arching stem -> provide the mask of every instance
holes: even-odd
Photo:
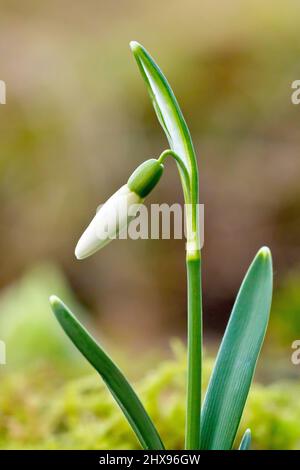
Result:
[[[182,160],[173,150],[169,149],[168,149],[164,151],[163,151],[159,157],[158,159],[159,163],[164,163],[165,159],[169,156],[175,159],[175,160],[178,164],[183,174],[184,178],[184,182],[186,187],[184,189],[184,194],[186,190],[187,194],[189,194],[190,190],[190,185],[189,176],[186,167],[182,161]]]

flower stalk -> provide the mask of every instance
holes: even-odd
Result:
[[[201,276],[201,264],[200,235],[198,215],[198,171],[192,180],[183,161],[173,150],[167,149],[160,156],[157,160],[163,163],[167,157],[173,157],[181,171],[184,195],[186,206],[186,221],[187,231],[186,254],[188,313],[188,332],[187,343],[188,355],[187,378],[187,402],[186,421],[185,444],[186,449],[194,450],[199,448],[200,438],[201,402],[202,366],[202,299]]]

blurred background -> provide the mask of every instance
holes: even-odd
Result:
[[[1,106],[0,175],[1,264],[0,277],[0,339],[7,342],[7,365],[0,369],[9,397],[0,399],[6,414],[0,432],[3,446],[41,446],[41,410],[37,405],[36,422],[32,423],[36,402],[44,407],[41,395],[45,376],[67,388],[71,374],[70,361],[86,374],[84,364],[60,331],[48,308],[48,296],[53,293],[63,296],[85,320],[134,377],[140,378],[163,358],[170,359],[170,340],[177,337],[184,345],[186,332],[186,288],[184,240],[122,240],[112,243],[95,256],[80,262],[74,258],[74,249],[80,235],[100,204],[127,180],[134,168],[145,159],[156,156],[167,147],[165,136],[158,123],[143,82],[128,46],[129,40],[137,40],[147,48],[164,71],[177,97],[191,131],[197,153],[200,173],[200,202],[205,205],[205,241],[203,253],[203,285],[205,344],[208,356],[213,357],[245,271],[259,247],[266,244],[273,250],[275,294],[270,327],[257,376],[263,385],[291,379],[298,395],[300,367],[291,365],[291,343],[300,337],[300,170],[299,107],[291,103],[291,82],[300,78],[299,61],[300,50],[299,35],[300,3],[295,0],[226,0],[146,1],[128,0],[121,2],[53,0],[49,2],[1,0],[0,57],[0,78],[7,84],[7,105]],[[161,183],[147,200],[147,204],[183,202],[176,166],[169,162]],[[286,417],[288,442],[267,437],[256,445],[276,448],[300,445],[300,437]],[[276,435],[279,411],[271,409],[270,437]],[[16,400],[20,394],[20,419],[9,408]],[[39,366],[35,379],[28,383],[29,370]],[[285,393],[280,389],[278,399],[281,405]],[[288,409],[290,419],[295,419],[295,410]],[[68,366],[58,373],[63,359]],[[66,445],[79,446],[79,438]],[[67,425],[59,422],[59,433]],[[98,447],[104,445],[99,436]],[[31,442],[37,431],[37,441]]]

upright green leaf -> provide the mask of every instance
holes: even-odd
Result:
[[[100,346],[80,323],[62,301],[55,296],[51,296],[50,301],[52,309],[57,319],[66,333],[75,345],[97,371],[105,382],[110,391],[122,410],[144,449],[157,450],[162,450],[164,447],[157,431],[139,399],[132,388],[118,368]]]
[[[203,406],[201,425],[201,449],[211,449],[226,450],[231,449],[235,438],[254,373],[257,360],[265,334],[268,322],[272,295],[272,262],[269,248],[262,248],[257,254],[248,271],[242,284],[233,309],[216,361]]]
[[[180,157],[188,172],[191,181],[195,181],[197,186],[197,166],[195,153],[189,130],[174,94],[167,80],[158,66],[150,55],[143,46],[133,40],[130,45],[142,75],[146,83],[155,110],[159,121],[167,137],[171,149]],[[187,188],[187,182],[180,166],[178,166],[179,171],[186,190]],[[194,194],[195,200],[198,194]]]
[[[251,433],[250,429],[247,429],[244,434],[239,447],[239,450],[248,450],[250,449],[251,441]]]

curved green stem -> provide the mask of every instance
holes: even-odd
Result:
[[[190,187],[190,179],[185,165],[182,160],[173,150],[169,149],[168,149],[164,151],[163,151],[159,157],[158,162],[163,164],[165,160],[168,156],[170,156],[175,159],[182,171],[186,187],[185,189],[184,187],[184,193],[186,188],[186,194],[189,199]]]

